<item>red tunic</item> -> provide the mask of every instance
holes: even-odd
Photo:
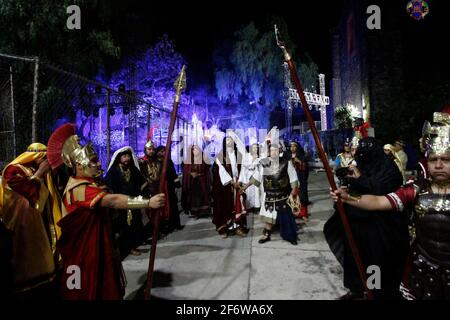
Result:
[[[210,202],[210,191],[211,179],[208,165],[203,163],[201,164],[184,164],[183,169],[182,201],[182,206],[185,211],[188,212],[192,211],[197,213],[202,211],[209,212]],[[200,174],[197,178],[193,178],[190,174],[194,172]]]
[[[238,192],[232,187],[231,183],[223,186],[220,178],[218,165],[215,163],[213,166],[213,200],[214,198],[213,207],[213,223],[216,227],[216,230],[220,233],[224,232],[225,229],[229,223],[234,222],[243,227],[246,227],[246,216],[242,214],[245,209],[242,204],[242,199]],[[225,164],[224,167],[228,173],[233,177],[231,164]],[[240,164],[237,165],[238,172],[240,172]]]
[[[213,222],[216,226],[216,230],[220,230],[226,228],[228,222],[233,220],[235,215],[234,210],[234,191],[230,183],[224,187],[222,184],[219,173],[219,168],[217,164],[213,164]],[[223,167],[232,175],[231,165],[227,164]]]
[[[71,178],[65,191],[63,203],[67,212],[66,216],[58,223],[62,231],[62,235],[58,242],[58,248],[61,254],[63,264],[62,281],[62,298],[74,300],[98,300],[123,299],[123,289],[121,283],[121,266],[113,247],[109,229],[110,218],[107,211],[102,209],[98,205],[102,198],[108,194],[103,188],[95,184],[93,180],[75,179]],[[71,289],[67,286],[67,282],[72,283],[71,277],[73,273],[68,272],[68,268],[73,265],[78,266],[80,270],[81,280],[81,288],[75,288]]]
[[[413,184],[408,184],[404,186],[403,186],[396,191],[388,194],[386,197],[389,201],[393,209],[399,211],[403,211],[404,208],[407,207],[414,205],[416,194],[416,190]]]

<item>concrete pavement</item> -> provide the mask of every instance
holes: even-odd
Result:
[[[311,172],[309,180],[309,197],[313,204],[310,208],[311,219],[299,232],[299,244],[294,246],[280,238],[278,231],[274,231],[271,242],[263,244],[257,244],[263,230],[263,224],[255,214],[248,217],[248,225],[251,229],[246,239],[235,235],[224,240],[218,235],[211,221],[211,217],[195,219],[181,213],[182,223],[186,225],[183,230],[174,232],[158,242],[152,296],[157,299],[258,300],[307,300],[334,299],[345,293],[342,283],[342,269],[330,251],[322,233],[324,223],[332,213],[332,203],[328,195],[328,186],[324,172]],[[123,262],[128,282],[125,299],[141,299],[148,265],[149,246],[142,246],[145,253],[138,257],[129,256]]]

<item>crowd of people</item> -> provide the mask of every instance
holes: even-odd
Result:
[[[150,241],[153,229],[151,214],[160,214],[160,236],[182,228],[177,190],[181,189],[181,209],[192,218],[210,217],[219,237],[226,238],[233,236],[246,237],[249,231],[248,214],[257,215],[264,224],[263,233],[258,242],[262,245],[271,240],[272,233],[278,226],[281,239],[297,246],[300,221],[308,222],[308,159],[301,145],[295,140],[286,145],[281,141],[267,139],[263,144],[253,143],[246,147],[233,131],[225,137],[220,152],[211,159],[199,145],[192,145],[186,150],[180,177],[170,159],[167,166],[165,189],[160,193],[160,185],[165,147],[156,145],[150,140],[143,147],[144,156],[138,159],[133,148],[126,146],[115,151],[104,174],[92,144],[81,145],[74,124],[65,124],[54,131],[47,145],[32,143],[23,154],[7,164],[2,173],[0,196],[0,280],[2,297],[19,299],[49,298],[76,299],[123,299],[126,282],[121,262],[128,255],[141,255],[140,246]],[[373,290],[376,299],[450,299],[450,230],[448,188],[450,173],[450,116],[446,113],[435,113],[433,125],[427,123],[420,145],[424,155],[413,174],[406,170],[407,157],[404,151],[405,143],[399,139],[392,145],[381,145],[374,137],[360,136],[346,143],[335,161],[334,171],[339,188],[331,193],[332,200],[344,202],[347,217],[364,266],[378,266],[381,271],[381,286]],[[324,234],[331,250],[343,267],[343,284],[349,291],[342,299],[363,299],[367,297],[366,287],[362,282],[339,215],[336,211],[324,225]],[[74,265],[82,271],[80,278],[74,281]]]
[[[160,214],[159,237],[182,228],[176,189],[181,188],[181,209],[192,218],[210,217],[219,235],[224,238],[234,235],[245,237],[248,233],[247,218],[249,213],[259,214],[266,225],[260,244],[269,241],[273,226],[279,225],[282,238],[296,245],[298,227],[295,218],[307,219],[307,206],[309,202],[306,189],[307,179],[307,161],[299,143],[293,142],[289,149],[282,145],[268,142],[261,146],[255,143],[246,148],[235,134],[223,139],[223,150],[209,162],[201,147],[196,145],[189,146],[182,167],[181,178],[176,172],[174,163],[169,159],[166,174],[166,185],[163,193],[159,192],[165,148],[154,144],[150,139],[143,147],[144,155],[140,159],[129,145],[114,151],[105,174],[92,144],[81,146],[74,124],[66,124],[56,129],[46,145],[38,143],[31,144],[26,151],[6,166],[2,173],[0,193],[1,224],[1,295],[18,299],[52,298],[73,299],[120,299],[124,296],[125,279],[121,261],[129,255],[142,255],[139,246],[150,243],[153,231],[151,214]],[[73,265],[82,270],[78,291],[67,285],[71,280]]]
[[[350,226],[364,266],[378,266],[381,278],[379,287],[371,288],[375,299],[406,299],[411,300],[450,299],[450,225],[449,214],[450,204],[448,187],[450,175],[450,117],[448,113],[435,112],[432,124],[425,122],[422,138],[418,141],[424,157],[419,161],[413,176],[406,170],[407,156],[404,151],[405,143],[399,140],[395,142],[394,146],[388,145],[381,146],[375,138],[367,137],[359,140],[356,150],[352,153],[347,145],[337,164],[346,166],[345,173],[341,175],[339,189],[330,192],[334,201],[341,200],[344,204]],[[344,285],[349,291],[341,299],[350,300],[367,298],[366,285],[362,283],[349,243],[344,236],[342,224],[335,213],[325,224],[324,233],[332,251],[344,269]]]

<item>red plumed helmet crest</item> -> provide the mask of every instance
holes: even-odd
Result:
[[[55,130],[48,140],[47,147],[47,158],[50,165],[53,170],[59,167],[64,163],[62,155],[62,152],[64,144],[68,138],[76,134],[76,128],[75,124],[70,123],[66,123]]]

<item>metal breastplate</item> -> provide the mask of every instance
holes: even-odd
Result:
[[[450,195],[442,195],[436,194],[426,191],[422,191],[419,195],[415,207],[415,214],[416,238],[419,251],[438,263],[450,266]]]
[[[146,162],[147,170],[146,169],[147,177],[146,177],[150,183],[151,182],[159,181],[160,175],[160,168],[161,170],[159,163],[151,162]]]
[[[263,175],[264,190],[266,193],[266,201],[274,201],[284,199],[288,197],[291,189],[288,173],[288,159],[280,159],[278,168],[272,164],[272,166],[268,165],[264,166],[264,177]]]

